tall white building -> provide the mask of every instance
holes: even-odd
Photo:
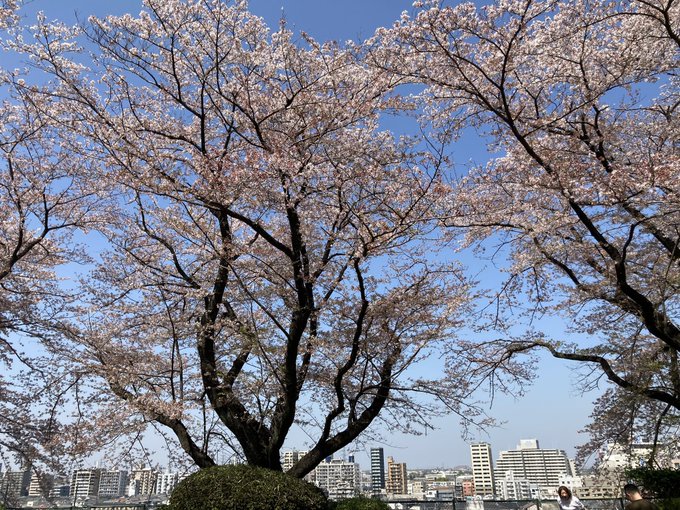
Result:
[[[491,449],[491,445],[487,443],[473,443],[470,446],[474,488],[475,495],[488,496],[493,496],[495,488],[492,456]]]
[[[284,452],[282,462],[282,467],[283,471],[287,471],[291,469],[295,463],[296,463],[303,457],[307,454],[307,451],[301,451],[293,450],[291,451]]]
[[[311,481],[326,492],[327,492],[329,499],[337,501],[343,499],[351,498],[359,495],[361,487],[361,475],[359,465],[354,462],[350,462],[338,459],[331,459],[320,463],[314,470],[310,477]]]
[[[74,500],[78,498],[83,498],[91,496],[96,496],[98,493],[101,474],[102,470],[98,468],[94,469],[80,469],[73,471],[71,478],[70,491],[70,496]]]
[[[179,474],[170,472],[158,473],[156,481],[155,494],[161,494],[170,495],[179,481]]]
[[[576,475],[572,470],[572,464],[563,450],[555,449],[541,449],[536,439],[522,440],[516,450],[501,451],[497,460],[494,474],[496,478],[505,478],[507,472],[512,472],[515,479],[522,479],[538,486],[544,496],[553,496],[561,478]]]

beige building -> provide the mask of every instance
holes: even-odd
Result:
[[[389,494],[408,494],[406,463],[395,463],[393,457],[387,457],[387,470],[385,483],[386,493]]]
[[[127,495],[129,496],[154,494],[158,473],[157,471],[151,468],[134,469],[130,474]]]

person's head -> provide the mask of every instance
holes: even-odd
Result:
[[[635,484],[629,483],[623,486],[624,496],[629,500],[641,499],[639,488]]]
[[[558,496],[562,499],[569,499],[573,496],[569,488],[565,486],[560,486],[557,490]]]

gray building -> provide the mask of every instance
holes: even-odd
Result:
[[[384,451],[382,447],[371,448],[370,452],[371,474],[371,481],[372,491],[375,493],[380,492],[381,489],[385,489],[385,472]]]
[[[125,491],[128,483],[128,472],[124,470],[107,470],[101,472],[98,493],[99,497],[110,498],[119,497],[125,495]]]

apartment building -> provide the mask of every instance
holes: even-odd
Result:
[[[383,489],[385,489],[385,475],[384,452],[382,446],[377,448],[371,448],[370,452],[371,474],[371,485],[373,493],[378,493]]]
[[[105,498],[113,498],[125,495],[125,491],[128,484],[128,472],[124,470],[104,470],[101,472],[98,492],[98,496]]]
[[[387,458],[387,470],[385,483],[386,493],[394,495],[397,494],[408,494],[406,463],[396,463],[391,456]]]
[[[327,459],[315,468],[311,477],[311,481],[326,492],[331,500],[335,501],[354,497],[360,495],[361,483],[361,475],[359,465],[351,459],[347,461],[339,459]]]
[[[543,496],[553,496],[561,478],[575,475],[572,464],[563,450],[557,449],[541,449],[537,439],[521,440],[516,450],[501,451],[497,460],[494,472],[495,479],[505,479],[507,473],[512,471],[514,480],[524,480],[539,487]]]
[[[78,498],[86,498],[92,496],[96,496],[98,493],[100,480],[102,469],[97,468],[93,469],[78,469],[72,472],[70,490],[70,495],[74,500]]]
[[[474,493],[481,496],[493,497],[495,488],[493,464],[491,446],[489,443],[474,443],[470,445],[472,471],[473,475]]]

